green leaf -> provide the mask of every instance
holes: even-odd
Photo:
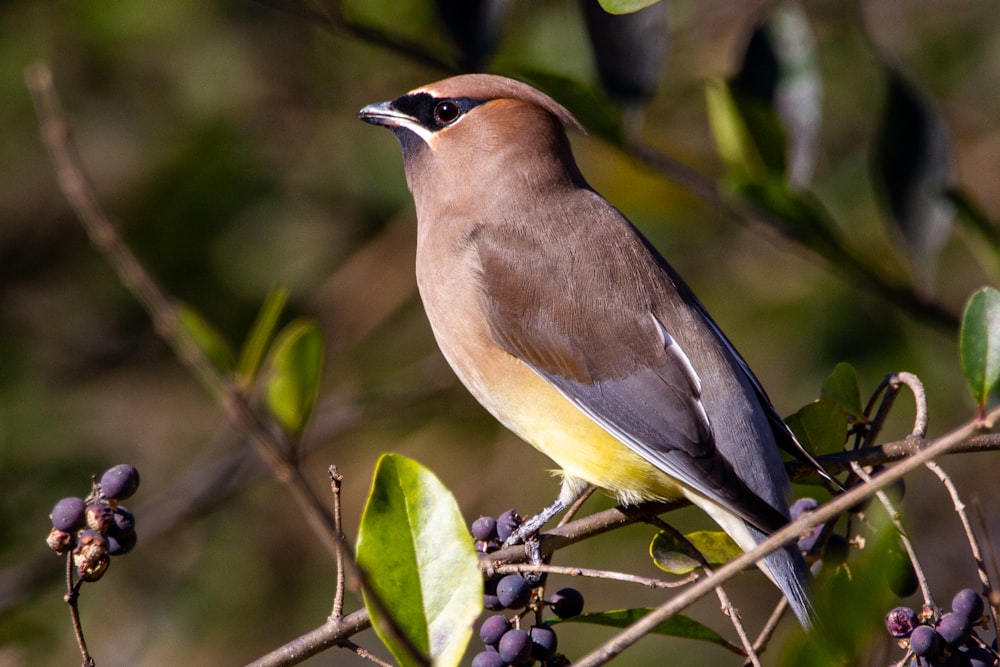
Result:
[[[324,345],[322,334],[314,323],[303,319],[291,323],[282,330],[272,349],[265,395],[268,408],[288,432],[298,434],[306,424],[318,394],[322,369]]]
[[[788,426],[805,449],[816,457],[842,451],[847,435],[847,421],[840,405],[832,400],[821,399],[805,406],[785,420]]]
[[[672,534],[666,531],[661,531],[654,536],[650,544],[649,551],[655,565],[662,570],[672,574],[684,575],[700,567],[700,561],[692,556],[690,549],[694,547],[711,567],[719,566],[741,555],[744,551],[723,531],[697,531],[689,533],[684,536],[687,541],[679,540]]]
[[[206,356],[216,369],[224,373],[232,372],[234,366],[234,356],[231,346],[215,328],[195,310],[186,304],[180,304],[177,310],[178,324],[182,330]]]
[[[860,388],[856,370],[850,363],[840,362],[825,380],[820,393],[820,398],[831,401],[837,405],[850,417],[857,419],[862,417],[864,410],[861,400]]]
[[[620,111],[606,100],[596,95],[593,89],[578,81],[560,75],[529,68],[516,68],[502,73],[522,80],[544,91],[570,111],[584,127],[598,136],[617,146],[624,146],[624,131]]]
[[[712,134],[717,152],[731,174],[744,178],[763,176],[766,169],[741,112],[727,83],[721,80],[716,79],[707,81],[705,90],[707,110]]]
[[[412,645],[439,667],[458,665],[472,634],[472,625],[482,610],[483,585],[474,547],[455,499],[432,472],[411,459],[396,454],[385,454],[378,461],[370,494],[362,515],[357,545],[357,562],[367,574],[367,581],[381,602],[381,607],[374,605],[369,592],[365,592],[365,603],[379,636],[401,665],[406,666],[416,662],[389,628],[384,609],[391,613],[393,623],[409,640]]]
[[[733,646],[714,630],[686,616],[678,614],[657,625],[652,629],[651,633],[666,636],[679,637],[706,641],[733,650]],[[617,628],[624,628],[631,625],[652,611],[651,607],[630,609],[614,610],[604,612],[583,614],[567,619],[554,619],[548,622],[553,624],[564,623],[582,623]]]
[[[787,176],[787,181],[796,188],[803,188],[809,183],[815,165],[821,116],[821,79],[814,38],[806,14],[799,5],[791,3],[780,3],[772,6],[765,17],[753,29],[746,41],[746,47],[739,69],[730,81],[730,87],[749,131],[766,165],[777,175]]]
[[[635,12],[661,1],[662,0],[599,0],[600,5],[609,13],[614,14],[625,14]]]
[[[274,335],[275,327],[288,299],[289,292],[287,288],[280,287],[270,290],[261,307],[257,317],[243,346],[237,367],[238,375],[250,384],[256,376],[268,345]]]
[[[977,406],[983,411],[990,394],[994,389],[1000,376],[1000,292],[990,287],[985,287],[972,295],[965,308],[960,333],[960,356],[962,368]]]
[[[945,195],[953,180],[947,130],[941,117],[921,91],[896,68],[885,64],[888,89],[881,123],[875,142],[873,173],[892,221],[908,245],[917,269],[926,274],[946,243],[954,220],[954,207]]]

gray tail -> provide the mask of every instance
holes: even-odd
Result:
[[[811,598],[812,576],[797,546],[793,543],[767,556],[761,563],[785,597],[802,626],[807,630],[813,627],[816,621],[816,614]],[[747,525],[757,542],[763,541],[768,536],[751,525]]]

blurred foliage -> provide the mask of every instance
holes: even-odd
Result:
[[[62,595],[59,559],[44,549],[47,513],[57,498],[76,493],[89,476],[124,460],[140,468],[147,505],[132,507],[144,531],[135,552],[83,595],[81,607],[90,645],[101,665],[236,664],[252,659],[324,621],[334,591],[333,566],[280,487],[260,475],[252,450],[224,425],[224,416],[151,331],[148,321],[87,242],[55,187],[21,75],[37,58],[50,62],[86,163],[105,206],[120,219],[125,237],[170,293],[192,306],[233,346],[245,340],[262,302],[274,285],[288,286],[290,299],[277,328],[303,315],[319,321],[327,340],[326,367],[302,465],[321,491],[331,462],[344,474],[345,532],[353,536],[375,463],[381,453],[398,450],[428,466],[455,493],[466,519],[516,506],[526,514],[550,501],[557,487],[545,471],[551,464],[493,423],[456,382],[437,351],[416,296],[413,275],[413,215],[396,144],[389,135],[359,124],[356,110],[450,73],[295,14],[246,0],[175,3],[140,0],[13,1],[0,6],[0,309],[0,665],[67,664],[77,656]],[[928,325],[855,283],[845,282],[836,267],[771,234],[737,225],[715,206],[630,160],[599,137],[619,138],[619,127],[599,103],[591,137],[573,137],[579,162],[593,185],[634,220],[691,283],[787,415],[815,398],[835,363],[847,360],[857,368],[863,397],[889,371],[910,370],[927,384],[934,433],[975,415],[959,363],[956,330]],[[886,58],[933,102],[948,133],[954,183],[978,224],[951,234],[935,261],[934,296],[957,313],[974,289],[997,280],[996,247],[982,241],[1000,212],[1000,17],[991,1],[864,3],[860,15],[837,1],[807,4],[823,88],[822,121],[810,186],[837,231],[865,259],[905,283],[910,272],[905,248],[890,232],[872,182],[871,149],[883,117]],[[767,3],[669,1],[670,53],[658,91],[645,111],[644,135],[649,142],[716,180],[722,175],[707,121],[704,82],[733,77]],[[580,99],[602,94],[577,2],[511,3],[491,67],[501,72],[533,72],[537,85],[557,82]],[[926,493],[910,494],[904,508],[935,585],[949,593],[973,582],[974,570],[954,553],[955,520],[934,485]],[[348,16],[459,62],[431,0],[343,3]],[[637,527],[565,553],[572,564],[658,574],[646,555],[651,530]],[[662,594],[586,581],[591,609],[653,606]],[[731,587],[745,619],[756,619],[777,594],[761,576],[749,573]],[[971,496],[991,486],[978,454],[945,462]],[[674,664],[701,665],[733,660],[722,648],[686,641]],[[669,639],[654,636],[628,652],[628,664],[658,664]],[[578,656],[601,638],[589,630],[560,632],[561,649]],[[186,490],[242,450],[248,460],[195,495]],[[690,615],[731,636],[711,599],[689,610]],[[702,514],[687,511],[669,519],[683,530],[713,527]],[[885,437],[902,437],[912,414],[902,400]],[[371,632],[358,642],[385,656]],[[997,518],[986,511],[987,526],[1000,535]]]

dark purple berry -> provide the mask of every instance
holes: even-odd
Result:
[[[108,549],[109,555],[115,556],[122,555],[131,551],[137,545],[137,535],[135,531],[125,531],[108,535]]]
[[[531,649],[531,656],[538,660],[545,660],[552,656],[556,652],[558,645],[557,635],[549,625],[535,625],[530,628],[528,632],[532,644]]]
[[[471,526],[471,534],[476,540],[480,540],[486,542],[497,538],[497,521],[493,517],[483,516],[475,520]]]
[[[531,656],[531,640],[527,633],[519,629],[513,629],[503,635],[499,642],[498,649],[499,656],[507,663],[514,665],[528,661]]]
[[[504,609],[503,605],[499,600],[497,596],[497,591],[498,579],[492,579],[484,582],[484,608],[491,611],[500,611]]]
[[[85,516],[88,527],[100,533],[107,533],[111,528],[113,524],[113,512],[110,507],[106,502],[96,502],[87,505],[85,511]]]
[[[523,519],[517,513],[515,509],[510,509],[499,516],[497,520],[497,531],[498,537],[501,542],[505,542],[523,523]]]
[[[984,605],[983,598],[971,588],[966,588],[959,591],[953,598],[951,604],[951,611],[968,619],[970,623],[975,623],[980,619],[984,612]]]
[[[517,609],[525,607],[530,600],[532,589],[531,585],[520,574],[509,574],[500,579],[497,585],[497,589],[496,594],[501,604],[508,609]]]
[[[123,534],[135,531],[135,520],[133,515],[128,509],[120,505],[113,510],[113,521],[110,532],[112,535],[117,534]]]
[[[559,590],[554,594],[550,600],[553,612],[559,617],[565,619],[574,617],[581,614],[584,606],[584,598],[578,590],[568,587]]]
[[[970,637],[971,631],[971,626],[968,619],[964,615],[953,613],[945,613],[937,622],[935,626],[936,631],[946,643],[952,646],[957,646],[962,644]]]
[[[502,615],[492,615],[485,619],[480,628],[479,636],[481,641],[486,645],[496,647],[504,634],[510,630],[510,624],[506,617]]]
[[[108,498],[122,500],[129,498],[136,492],[140,482],[139,474],[136,468],[127,464],[119,464],[106,471],[102,476],[100,482],[101,489]]]
[[[895,638],[902,638],[909,637],[912,631],[919,623],[916,612],[912,608],[900,606],[895,608],[888,613],[885,620],[886,627],[890,635]]]
[[[790,507],[790,516],[793,521],[799,518],[804,513],[816,510],[820,506],[816,499],[809,497],[804,497],[796,500]]]
[[[996,663],[996,659],[992,652],[986,648],[981,646],[972,646],[965,653],[968,667],[993,667]]]
[[[921,625],[913,629],[910,638],[910,647],[914,654],[920,657],[931,657],[937,654],[940,640],[939,636],[931,626]]]
[[[474,656],[470,667],[506,667],[507,664],[497,651],[483,651]]]
[[[86,506],[83,499],[75,497],[67,497],[56,503],[50,515],[53,527],[65,532],[72,532],[77,529],[82,528],[85,524],[85,510]]]
[[[834,533],[830,535],[823,550],[823,559],[824,564],[832,567],[843,565],[847,560],[849,549],[849,544],[846,538],[842,535]]]

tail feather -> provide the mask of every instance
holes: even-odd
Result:
[[[804,628],[808,630],[815,625],[816,615],[811,596],[812,576],[802,555],[794,543],[770,554],[759,563],[762,569],[781,591],[787,600],[793,612]],[[757,544],[769,536],[752,526],[748,527]]]

